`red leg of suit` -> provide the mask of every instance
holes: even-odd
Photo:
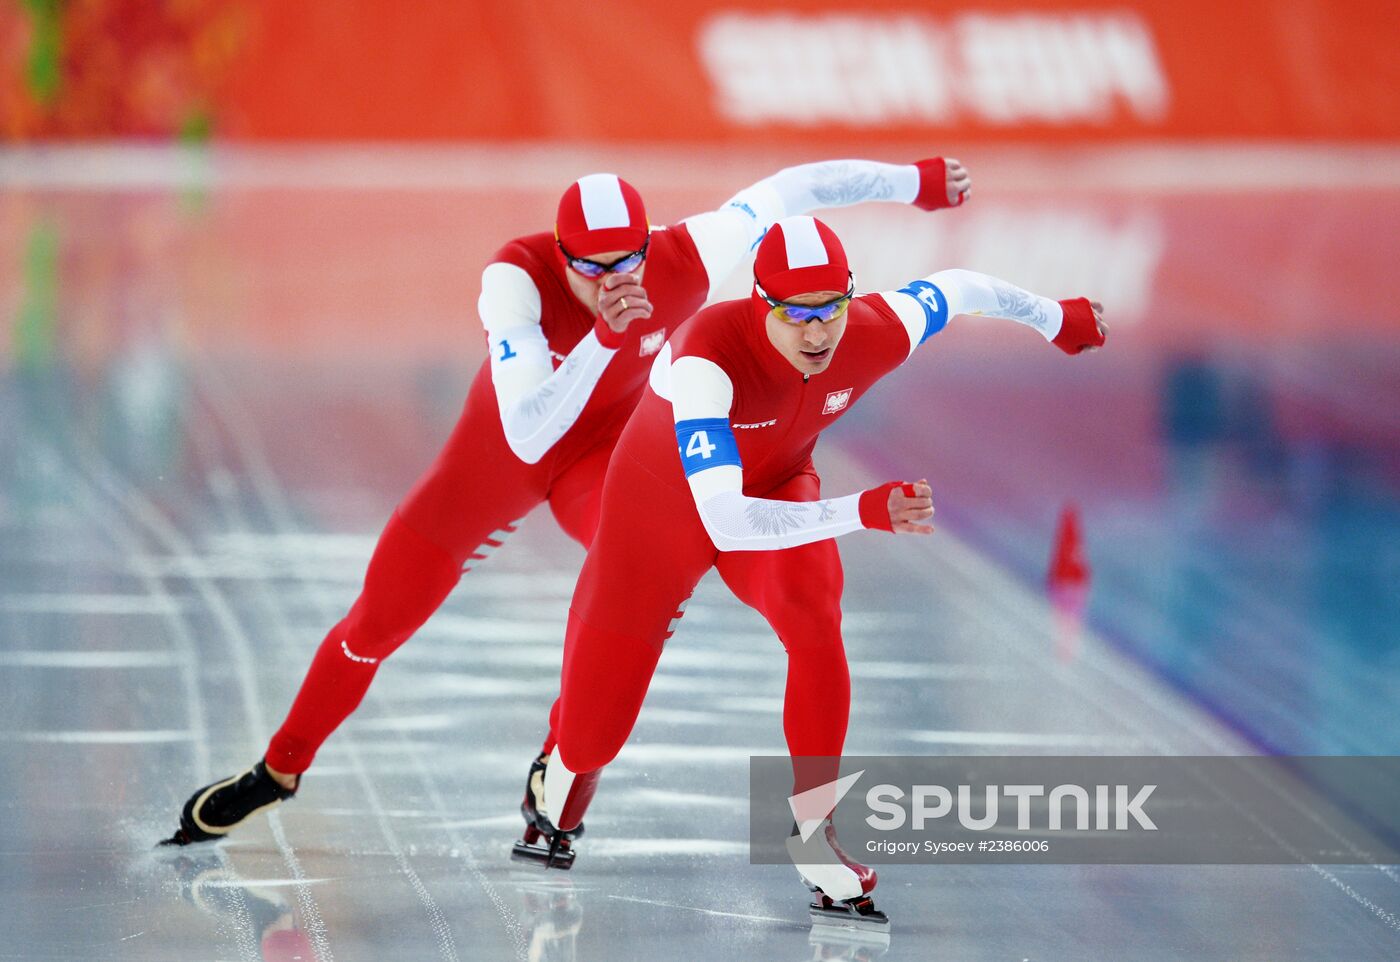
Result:
[[[599,439],[597,444],[571,464],[555,471],[547,493],[550,509],[556,520],[567,535],[587,549],[591,546],[598,523],[603,482],[616,439]]]
[[[583,774],[611,762],[631,731],[665,640],[681,606],[717,555],[700,522],[688,491],[680,491],[657,479],[621,445],[614,453],[604,485],[598,529],[574,593],[566,635],[560,699],[552,719],[561,757],[569,770]]]
[[[443,602],[465,570],[488,557],[531,509],[547,497],[566,532],[586,545],[596,524],[599,484],[611,444],[604,443],[559,472],[551,456],[535,466],[517,460],[504,441],[490,380],[480,376],[472,387],[462,415],[442,452],[390,519],[373,553],[362,592],[345,619],[332,628],[319,648],[285,722],[272,739],[267,752],[268,763],[279,772],[305,772],[323,741],[355,710],[369,688],[380,663],[409,638]]]
[[[603,481],[616,439],[596,446],[558,475],[551,485],[548,497],[551,510],[563,530],[586,549],[591,547],[599,517]],[[557,723],[559,702],[557,698],[550,712],[550,727],[541,749],[542,755],[552,752],[555,746],[554,730]]]
[[[599,527],[575,591],[566,638],[560,703],[554,718],[561,759],[570,771],[586,774],[608,764],[620,750],[635,723],[665,640],[673,628],[680,607],[705,571],[717,561],[730,587],[767,617],[790,652],[785,727],[791,751],[798,756],[835,756],[842,750],[849,707],[849,680],[840,634],[841,568],[832,541],[784,551],[718,554],[701,525],[690,495],[657,479],[622,447],[615,452],[605,485]],[[816,476],[803,474],[764,496],[809,501],[817,496]]]
[[[780,551],[722,553],[718,556],[717,569],[736,596],[762,614],[777,634],[788,655],[784,708],[784,733],[794,763],[795,793],[837,778],[849,715],[850,679],[841,633],[841,598],[845,579],[834,538]],[[819,480],[814,473],[805,473],[762,496],[776,500],[807,501],[819,499]]]

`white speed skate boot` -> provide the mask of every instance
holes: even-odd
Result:
[[[792,836],[787,840],[787,849],[801,880],[816,895],[809,910],[814,924],[833,925],[887,939],[890,927],[888,918],[875,908],[871,894],[879,878],[874,870],[850,858],[839,846],[833,826],[828,817],[809,829],[805,842],[795,825]]]
[[[512,860],[541,863],[547,868],[571,869],[575,856],[573,842],[584,834],[583,814],[594,793],[601,770],[579,775],[569,772],[557,758],[557,751],[539,755],[531,765],[521,809],[526,825],[521,839],[512,848]],[[558,817],[551,818],[557,808]]]

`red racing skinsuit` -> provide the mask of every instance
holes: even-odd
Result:
[[[605,479],[599,526],[571,602],[560,695],[552,720],[558,748],[546,774],[545,793],[562,829],[572,828],[591,794],[593,779],[574,779],[610,763],[631,732],[662,650],[696,584],[712,565],[738,598],[757,609],[773,627],[788,654],[783,730],[792,756],[840,756],[847,727],[850,687],[841,631],[842,570],[834,537],[866,527],[889,528],[888,486],[842,497],[824,497],[811,457],[819,433],[838,421],[866,391],[959,313],[1009,317],[1034,328],[1068,353],[1100,342],[1087,300],[1050,301],[973,271],[950,270],[913,282],[901,290],[856,297],[850,308],[845,332],[825,371],[806,378],[776,351],[748,299],[712,305],[683,327],[657,359],[648,390],[623,433]]]
[[[490,362],[484,363],[470,387],[461,416],[442,451],[392,515],[375,548],[359,598],[321,644],[286,721],[271,740],[266,757],[272,768],[290,773],[304,772],[322,743],[361,702],[381,662],[411,636],[443,602],[464,573],[502,545],[528,512],[545,500],[566,534],[587,547],[596,526],[600,481],[616,439],[644,385],[652,359],[666,337],[702,304],[709,292],[709,278],[683,225],[652,232],[644,279],[654,313],[617,336],[590,313],[569,290],[551,233],[526,236],[503,247],[492,263],[519,267],[539,290],[539,325],[555,365],[572,355],[587,336],[590,350],[575,363],[594,363],[611,348],[601,374],[572,426],[533,464],[520,459],[506,439]],[[507,337],[491,345],[493,360],[515,361],[519,345]]]
[[[265,760],[276,771],[299,774],[307,769],[320,745],[361,702],[378,668],[440,606],[465,571],[498,548],[530,510],[546,500],[564,531],[587,548],[594,533],[604,472],[617,439],[643,391],[651,364],[669,335],[696,310],[777,219],[802,210],[876,200],[914,203],[929,210],[944,205],[942,160],[900,166],[851,159],[790,167],[740,192],[725,205],[671,227],[651,230],[642,279],[654,312],[617,335],[573,295],[552,234],[521,237],[502,248],[483,272],[480,311],[491,354],[473,381],[461,415],[444,449],[390,518],[374,550],[359,599],[323,640],[286,720],[269,744]]]

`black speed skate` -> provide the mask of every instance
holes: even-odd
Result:
[[[199,789],[185,802],[180,819],[180,826],[172,837],[161,842],[163,846],[182,846],[197,842],[218,840],[251,816],[294,796],[297,788],[285,789],[268,774],[264,761],[259,761],[252,768]]]
[[[511,856],[514,861],[541,863],[546,868],[570,869],[574,861],[573,841],[584,834],[584,826],[581,821],[574,829],[563,831],[556,828],[541,807],[544,796],[544,774],[551,755],[542,753],[535,759],[530,768],[521,809],[526,825],[521,839],[513,846]]]

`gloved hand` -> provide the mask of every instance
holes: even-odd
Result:
[[[931,534],[933,526],[916,523],[932,517],[934,513],[931,497],[931,489],[925,478],[915,483],[893,481],[862,492],[859,501],[859,513],[863,527],[897,533]]]
[[[1052,343],[1067,354],[1077,354],[1085,350],[1096,350],[1105,344],[1107,327],[1103,320],[1101,303],[1083,298],[1059,301],[1064,313],[1062,327]]]
[[[959,206],[969,198],[971,185],[970,176],[965,167],[957,159],[937,157],[915,162],[920,174],[920,188],[914,204],[921,209],[930,210]]]

